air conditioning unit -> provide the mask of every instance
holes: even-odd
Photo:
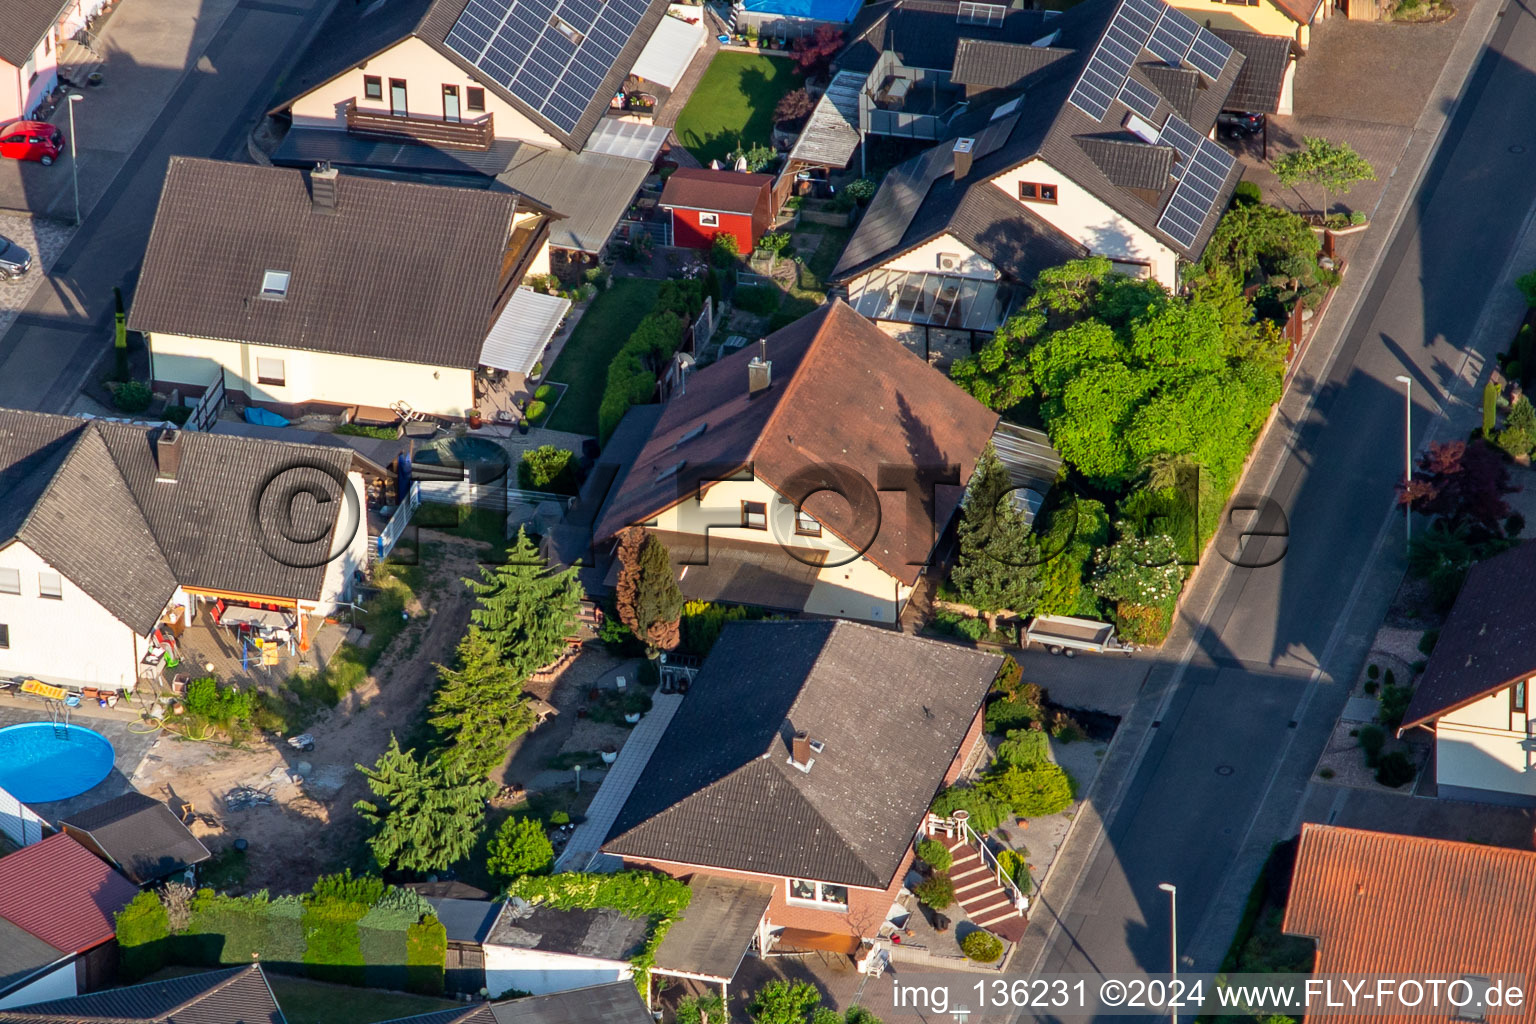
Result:
[[[955,253],[940,253],[937,258],[938,269],[945,271],[959,271],[964,258],[959,254]]]

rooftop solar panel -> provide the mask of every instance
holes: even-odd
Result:
[[[1187,57],[1188,62],[1208,78],[1214,81],[1219,78],[1233,52],[1233,47],[1209,31],[1200,31]]]
[[[1156,28],[1152,33],[1147,43],[1147,49],[1160,59],[1173,66],[1181,65],[1190,48],[1200,33],[1199,26],[1184,14],[1172,8],[1165,8]]]
[[[1128,77],[1119,92],[1119,98],[1127,107],[1144,116],[1149,117],[1155,114],[1158,104],[1158,96],[1154,91],[1133,78]]]
[[[485,0],[470,0],[445,39],[447,46],[564,132],[573,131],[648,9],[645,0]]]
[[[1155,0],[1125,0],[1116,12],[1099,43],[1090,57],[1068,101],[1096,120],[1104,120],[1113,99],[1118,95],[1132,64],[1146,45],[1148,34],[1157,23],[1158,12],[1162,5]]]
[[[1206,138],[1201,139],[1158,223],[1158,228],[1184,248],[1192,247],[1203,224],[1218,202],[1223,185],[1236,159],[1223,148]],[[1164,138],[1173,143],[1165,128]],[[1180,121],[1185,129],[1189,126]]]
[[[1205,138],[1178,115],[1170,114],[1160,134],[1160,142],[1171,146],[1177,151],[1179,158],[1175,163],[1172,174],[1175,179],[1179,179],[1192,161]]]

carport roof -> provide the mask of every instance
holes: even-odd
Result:
[[[691,898],[687,911],[671,928],[656,951],[654,969],[662,973],[674,973],[721,982],[729,982],[737,971],[771,901],[774,887],[766,882],[739,881],[700,873],[690,881]]]

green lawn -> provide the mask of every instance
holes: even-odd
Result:
[[[780,97],[801,86],[801,77],[792,60],[745,53],[721,52],[715,56],[681,114],[675,127],[678,139],[704,166],[714,159],[723,160],[739,143],[769,145],[773,126],[773,112]]]
[[[660,286],[659,280],[620,277],[594,299],[579,321],[549,374],[549,380],[570,385],[547,425],[551,429],[595,436],[598,432],[598,411],[606,381],[608,365],[639,323],[654,307]]]
[[[330,984],[287,975],[273,971],[265,976],[289,1024],[366,1024],[445,1009],[458,1004],[451,1001],[406,993]]]

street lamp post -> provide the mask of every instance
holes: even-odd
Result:
[[[77,146],[74,110],[75,104],[83,99],[82,93],[74,92],[68,96],[69,121],[70,129],[69,135],[74,198],[74,223],[77,227],[81,222],[80,201],[78,177]]]
[[[1176,981],[1178,970],[1177,932],[1177,888],[1173,883],[1164,882],[1159,884],[1158,888],[1170,895],[1170,949],[1171,971],[1172,978]],[[1170,1017],[1172,1024],[1177,1024],[1178,1020],[1177,1005],[1173,1000],[1170,992]]]
[[[1405,487],[1411,483],[1412,469],[1411,416],[1412,403],[1411,398],[1412,377],[1405,375],[1396,375],[1395,380],[1405,386],[1405,474],[1404,481]],[[1411,543],[1411,505],[1405,503],[1405,542]]]

